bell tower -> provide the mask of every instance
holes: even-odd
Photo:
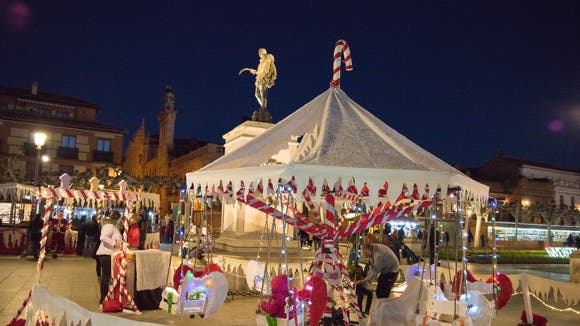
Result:
[[[173,149],[174,143],[174,131],[176,115],[177,111],[175,109],[174,97],[174,93],[171,87],[167,86],[164,92],[164,104],[163,109],[160,113],[158,117],[159,127],[160,128],[159,145],[163,142],[168,150]]]

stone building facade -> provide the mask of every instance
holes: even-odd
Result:
[[[174,134],[176,117],[178,112],[175,107],[174,92],[169,87],[164,90],[163,100],[163,107],[158,116],[159,130],[159,135],[151,135],[147,133],[144,120],[129,142],[126,152],[123,168],[124,172],[136,178],[155,177],[172,177],[185,179],[185,173],[195,171],[225,154],[223,145],[212,142],[201,141],[194,138],[188,139],[175,138]],[[159,193],[161,202],[160,210],[162,214],[168,213],[172,202],[176,202],[180,199],[177,190],[166,187],[154,187],[153,191]]]
[[[62,173],[66,172],[72,175],[76,172],[91,171],[107,165],[118,166],[122,164],[123,140],[126,130],[97,122],[97,115],[100,110],[98,106],[80,99],[63,95],[39,91],[38,83],[34,82],[30,89],[0,86],[0,156],[2,160],[2,180],[6,182],[15,177],[19,182],[33,182],[38,156],[38,152],[33,139],[34,132],[46,133],[46,141],[40,152],[48,157],[48,161],[39,165],[40,175]]]

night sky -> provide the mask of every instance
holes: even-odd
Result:
[[[103,109],[97,118],[102,122],[127,129],[130,137],[145,117],[149,133],[158,133],[157,115],[162,106],[163,89],[169,84],[174,89],[177,109],[176,137],[221,141],[221,135],[233,128],[259,106],[254,98],[254,77],[248,74],[237,76],[241,68],[258,66],[257,49],[263,46],[276,57],[278,79],[269,94],[269,110],[277,122],[328,88],[332,69],[332,53],[335,42],[342,37],[350,43],[354,71],[342,74],[342,88],[352,99],[413,141],[447,162],[469,167],[480,165],[499,151],[507,155],[580,170],[580,1],[427,1],[423,2],[383,1],[230,1],[0,1],[0,85],[28,88],[34,80],[39,81],[39,90],[77,97],[99,105]]]

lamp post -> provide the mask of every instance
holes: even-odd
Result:
[[[37,156],[35,172],[35,186],[39,186],[39,176],[40,164],[42,159],[41,156],[41,152],[42,146],[44,146],[46,139],[46,134],[41,132],[37,132],[33,135],[34,139],[34,143],[36,146],[37,152]]]

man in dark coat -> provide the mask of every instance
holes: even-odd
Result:
[[[33,219],[30,223],[29,227],[30,237],[32,244],[32,249],[34,258],[36,261],[39,257],[40,249],[40,243],[41,239],[43,222],[40,214],[36,214]]]

